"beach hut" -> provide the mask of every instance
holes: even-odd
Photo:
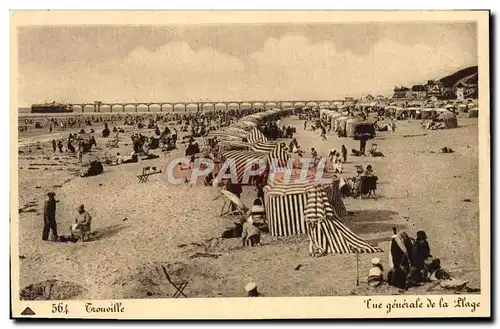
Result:
[[[408,108],[407,109],[408,113],[410,117],[411,118],[416,119],[420,119],[421,115],[421,109],[423,108],[417,107],[410,107]]]
[[[316,182],[316,176],[315,172],[308,172],[305,178],[300,177],[301,170],[294,170],[288,175],[283,172],[275,172],[270,176],[269,183],[264,187],[266,216],[267,217],[270,234],[274,236],[287,236],[307,233],[304,211],[306,204],[308,191],[309,192],[317,188],[325,192],[325,194],[334,214],[339,218],[345,216],[347,212],[340,196],[339,187],[340,179],[334,178],[328,183]],[[290,179],[285,179],[285,177],[290,177]]]
[[[330,111],[327,115],[332,127],[335,127],[335,119],[341,116],[343,116],[339,113],[334,111]]]
[[[326,119],[328,115],[328,113],[332,112],[331,111],[327,109],[320,109],[320,119]]]
[[[375,126],[373,121],[360,121],[356,123],[355,124],[353,128],[354,132],[353,131],[353,136],[347,136],[350,137],[365,135],[369,135],[370,139],[374,138],[376,134],[375,130]]]
[[[361,121],[360,120],[356,118],[351,118],[347,120],[346,121],[346,137],[353,137],[355,133],[355,128],[357,123]]]
[[[438,115],[437,120],[443,122],[445,127],[448,128],[455,128],[458,126],[457,122],[457,118],[455,114],[451,112],[447,111],[448,112],[442,112]]]
[[[465,104],[459,104],[457,107],[459,112],[462,113],[467,113],[468,111],[468,106]]]
[[[350,118],[346,116],[341,116],[336,118],[335,119],[335,128],[333,129],[337,130],[340,129],[345,130],[346,126],[346,121]]]
[[[436,111],[434,108],[426,108],[421,110],[421,119],[430,119],[435,115]]]
[[[304,212],[306,224],[306,229],[309,239],[309,251],[310,255],[324,255],[330,253],[336,253],[340,254],[351,253],[375,253],[384,251],[380,248],[372,245],[357,235],[339,220],[335,213],[325,189],[315,186],[308,190]]]
[[[399,107],[392,105],[385,107],[385,116],[388,117],[395,117],[396,113],[396,112],[399,108]]]
[[[478,116],[478,108],[473,108],[469,110],[469,118],[477,118]]]
[[[409,111],[405,108],[401,108],[401,107],[396,109],[395,116],[397,120],[404,120],[409,118]]]

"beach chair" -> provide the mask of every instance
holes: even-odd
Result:
[[[143,183],[148,182],[149,176],[155,172],[151,172],[151,167],[149,166],[145,167],[143,167],[142,173],[137,176],[139,180],[140,183]],[[155,171],[157,170],[155,169],[157,168],[153,167]]]
[[[220,198],[218,197],[223,197],[224,203],[221,209],[220,217],[227,216],[241,220],[246,220],[246,213],[247,209],[248,209],[236,195],[226,190],[220,190],[221,194],[213,200]]]
[[[106,142],[106,147],[111,148],[116,148],[120,147],[118,145],[120,139],[118,138],[116,138],[112,140]]]
[[[178,298],[181,296],[187,298],[186,294],[183,292],[189,283],[188,281],[177,282],[173,282],[169,275],[167,270],[165,266],[161,264],[161,268],[167,280],[176,290],[174,294],[173,293],[173,298]]]

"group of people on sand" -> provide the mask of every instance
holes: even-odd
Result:
[[[89,239],[91,227],[92,218],[89,212],[85,208],[83,204],[79,205],[76,210],[76,214],[74,219],[74,223],[69,227],[70,235],[67,237],[58,235],[56,216],[56,212],[58,200],[55,199],[55,193],[50,191],[47,195],[47,199],[44,203],[43,218],[44,224],[42,234],[42,240],[48,241],[50,232],[52,232],[51,240],[54,242],[62,241],[60,242],[73,241],[73,242],[80,241],[85,241]]]
[[[355,165],[356,171],[356,176],[345,178],[341,176],[340,183],[340,192],[343,197],[361,198],[366,195],[376,195],[376,185],[378,178],[374,173],[372,165],[368,165],[364,169],[362,165]]]
[[[77,138],[76,134],[74,135],[70,133],[67,140],[66,148],[66,152],[75,155],[77,155],[79,163],[83,163],[83,155],[89,147],[87,149],[84,144],[87,143],[91,147],[92,145],[97,146],[97,143],[93,135],[92,135],[88,141],[84,141]],[[53,139],[51,142],[52,146],[53,152],[59,151],[60,153],[64,153],[63,148],[64,146],[62,141]],[[75,146],[76,143],[76,148]]]
[[[369,286],[374,287],[378,287],[385,283],[398,288],[402,290],[406,290],[411,287],[420,286],[430,281],[450,279],[450,276],[441,266],[440,260],[432,256],[426,232],[422,230],[418,231],[415,238],[410,238],[406,232],[397,233],[395,228],[390,244],[389,269],[386,276],[384,276],[384,270],[379,258],[372,258],[372,266],[369,271],[368,277],[365,279]]]

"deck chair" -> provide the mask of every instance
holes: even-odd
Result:
[[[178,298],[181,296],[187,298],[186,294],[183,292],[189,283],[188,281],[185,281],[174,283],[171,279],[169,275],[165,266],[161,265],[162,270],[167,280],[176,290],[177,291],[173,294],[173,298]]]
[[[220,217],[229,216],[233,218],[239,219],[246,220],[246,212],[248,208],[242,202],[236,195],[226,190],[221,190],[221,195],[213,200],[220,198],[218,197],[223,197],[224,203],[221,209]]]
[[[151,174],[150,169],[151,171],[151,167],[147,166],[149,167],[143,167],[142,173],[138,175],[137,176],[139,180],[139,183],[144,183],[148,181],[149,177]]]
[[[116,148],[120,147],[118,145],[120,139],[118,138],[116,138],[107,142],[106,143],[106,147],[112,148]]]

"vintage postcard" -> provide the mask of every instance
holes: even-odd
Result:
[[[490,317],[490,158],[489,11],[256,11],[141,11],[13,11],[11,17],[11,130],[12,146],[11,199],[11,283],[12,317],[17,318],[122,319],[240,319]]]

